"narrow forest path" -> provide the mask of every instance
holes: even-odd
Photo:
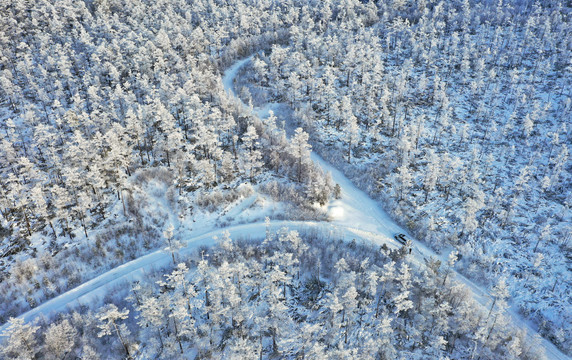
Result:
[[[334,182],[340,185],[342,190],[340,199],[331,201],[328,206],[328,212],[333,221],[329,222],[299,221],[272,221],[270,225],[273,231],[285,226],[293,230],[316,229],[325,234],[331,233],[336,237],[342,237],[347,240],[353,239],[388,245],[395,248],[402,246],[392,238],[395,233],[408,233],[394,222],[375,200],[359,189],[342,173],[324,160],[317,153],[312,152],[311,159],[326,172],[330,172]],[[172,260],[170,252],[158,250],[117,267],[18,316],[28,322],[39,316],[47,316],[82,303],[90,303],[93,299],[104,297],[106,292],[132,281],[144,279],[149,272],[169,265]],[[177,252],[181,256],[189,254],[200,246],[213,244],[215,235],[220,237],[222,232],[229,231],[231,238],[264,238],[268,226],[263,223],[252,223],[213,230],[205,230],[201,233],[194,231],[185,233],[184,247]],[[223,77],[223,83],[225,90],[235,97],[246,109],[250,108],[236,96],[233,83],[239,69],[251,60],[252,56],[238,61],[226,71]],[[475,300],[485,306],[490,306],[492,299],[486,290],[456,272],[456,280],[465,284],[471,291]],[[413,240],[414,246],[412,262],[421,267],[426,257],[445,259],[447,256],[439,256],[418,241]],[[571,358],[564,354],[549,341],[541,338],[548,359],[564,360]],[[514,311],[509,312],[515,325],[527,331],[529,337],[540,336],[533,328]],[[258,115],[263,118],[269,115],[267,111],[279,105],[270,103],[260,108],[251,109]],[[0,327],[0,335],[6,328],[6,323]]]

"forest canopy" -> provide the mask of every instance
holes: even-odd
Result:
[[[553,1],[394,0],[390,1],[319,0],[104,0],[18,1],[0,0],[0,294],[0,322],[6,332],[0,352],[4,357],[41,358],[177,357],[182,352],[188,357],[324,357],[419,358],[539,358],[538,341],[513,328],[505,310],[515,311],[565,353],[572,354],[571,276],[572,200],[570,58],[570,4]],[[310,156],[316,152],[382,205],[399,224],[438,256],[418,265],[402,251],[340,241],[325,234],[299,234],[285,230],[268,234],[264,242],[227,240],[192,256],[179,254],[192,232],[240,224],[276,220],[334,222],[328,206],[342,196],[343,190]],[[82,308],[52,316],[39,322],[25,322],[18,316],[120,265],[158,251],[168,253],[173,262],[154,273],[153,278]],[[485,309],[471,298],[470,292],[447,275],[457,271],[487,289],[494,301]],[[232,68],[238,71],[231,79],[222,78]]]

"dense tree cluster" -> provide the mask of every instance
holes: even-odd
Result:
[[[355,182],[383,200],[394,216],[438,251],[447,246],[455,246],[463,256],[460,267],[471,277],[483,279],[490,285],[500,276],[508,276],[510,290],[522,312],[536,319],[538,325],[556,342],[570,350],[570,312],[569,261],[572,216],[569,210],[572,180],[569,157],[571,105],[569,86],[571,80],[568,8],[555,2],[520,2],[427,1],[416,2],[378,2],[377,20],[371,27],[370,13],[360,13],[361,5],[347,1],[349,11],[337,13],[344,21],[329,24],[325,31],[316,23],[303,23],[291,29],[291,44],[273,46],[271,51],[253,61],[249,77],[253,93],[268,95],[258,101],[278,100],[287,103],[294,109],[298,122],[316,139],[314,146],[323,156],[345,168]]]
[[[327,202],[333,183],[307,160],[303,133],[291,145],[281,127],[262,122],[225,92],[219,75],[234,59],[288,39],[287,29],[304,17],[317,18],[317,11],[301,10],[298,2],[238,1],[69,1],[1,1],[0,6],[0,120],[2,124],[0,135],[0,261],[1,289],[6,298],[0,306],[0,322],[84,281],[95,273],[161,245],[163,229],[170,220],[164,210],[156,211],[149,204],[165,201],[171,211],[184,218],[195,216],[200,208],[213,211],[222,204],[245,194],[237,187],[242,183],[256,184],[273,173],[281,175],[271,187],[264,183],[263,191],[275,197],[277,187],[288,187],[290,196],[281,196],[280,201],[292,202],[299,212],[291,211],[285,217],[317,217],[313,202]],[[163,199],[152,198],[156,187],[165,188]],[[32,255],[32,260],[22,256],[23,252]]]
[[[27,324],[15,317],[9,323],[0,353],[3,357],[41,358],[178,357],[234,358],[306,357],[437,358],[542,358],[527,335],[512,329],[504,315],[511,301],[565,352],[571,352],[570,269],[572,176],[569,152],[571,122],[569,6],[551,1],[394,0],[390,1],[328,0],[103,0],[19,1],[0,0],[0,251],[0,323],[108,269],[159,248],[169,251],[175,268],[154,282],[134,284],[128,300],[107,301],[96,313],[63,315],[48,324]],[[421,266],[407,260],[406,254],[282,231],[269,235],[262,244],[236,243],[225,236],[219,246],[187,260],[175,256],[182,243],[176,226],[256,193],[285,204],[283,218],[323,218],[320,207],[342,191],[309,160],[312,148],[337,165],[358,184],[383,201],[394,217],[436,250],[456,248],[447,265],[431,259]],[[450,276],[454,267],[489,286],[494,299],[489,309],[481,309]],[[235,60],[252,55],[236,89],[246,106],[224,91],[221,75]],[[252,107],[278,101],[282,111],[258,118]],[[217,225],[229,224],[222,209]]]
[[[260,154],[260,124],[242,113],[224,93],[218,73],[224,64],[242,54],[285,37],[278,30],[288,26],[288,17],[281,15],[295,7],[286,3],[281,7],[237,2],[222,4],[197,1],[192,4],[176,1],[170,3],[105,1],[89,3],[40,1],[28,4],[23,2],[2,2],[2,54],[1,63],[2,99],[5,105],[1,153],[3,231],[7,240],[22,246],[37,229],[48,227],[54,236],[73,236],[74,229],[81,229],[87,237],[89,228],[106,217],[108,207],[115,197],[124,201],[127,178],[139,168],[161,165],[177,170],[177,186],[186,190],[212,186],[243,175],[252,180],[265,164],[252,154],[255,147]],[[273,31],[264,33],[248,19],[257,17],[258,23],[273,24],[278,14],[282,16]],[[244,11],[245,6],[251,9],[245,19],[236,19],[230,14]]]
[[[513,329],[505,317],[507,290],[504,281],[495,286],[494,301],[489,308],[482,308],[471,299],[468,290],[447,276],[456,258],[452,256],[447,265],[430,258],[422,267],[409,262],[406,252],[324,237],[318,234],[303,234],[283,228],[275,232],[270,229],[264,242],[234,241],[226,234],[221,235],[218,246],[203,249],[165,273],[132,285],[126,301],[120,300],[104,305],[94,313],[62,315],[48,326],[29,325],[14,319],[7,331],[8,341],[3,350],[8,357],[25,351],[31,359],[38,353],[54,358],[74,354],[89,359],[142,358],[230,358],[234,359],[303,358],[317,359],[336,358],[388,359],[471,358],[475,353],[482,359],[540,359],[544,356],[538,345],[527,340],[524,333]]]

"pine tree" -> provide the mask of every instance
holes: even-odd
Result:
[[[296,162],[296,172],[297,180],[299,183],[302,181],[302,177],[303,169],[311,163],[310,154],[312,146],[308,143],[309,135],[301,128],[297,128],[293,137],[292,138],[290,147],[291,147],[290,151],[294,158]]]
[[[71,352],[74,347],[76,339],[78,334],[76,329],[72,326],[68,320],[66,319],[56,324],[52,324],[45,332],[45,342],[46,354],[52,359],[63,359]]]
[[[127,357],[131,359],[128,343],[126,337],[130,335],[130,332],[125,324],[120,324],[118,321],[128,319],[129,310],[127,309],[120,310],[113,304],[108,304],[99,311],[98,317],[98,328],[100,330],[96,336],[101,337],[114,334],[117,335],[126,353]]]
[[[10,318],[3,333],[0,335],[7,338],[1,348],[0,346],[0,354],[3,354],[6,358],[17,359],[34,359],[37,351],[36,345],[37,347],[36,333],[40,327],[24,322],[24,320],[20,318]]]
[[[179,240],[175,239],[174,234],[174,229],[175,231],[174,225],[170,222],[167,226],[163,233],[164,238],[167,240],[168,247],[164,250],[167,250],[171,252],[173,264],[174,266],[177,265],[175,258],[175,253],[177,253],[179,249],[180,249],[184,246],[183,245]]]
[[[55,238],[57,238],[57,234],[54,228],[52,221],[54,216],[53,214],[53,210],[49,209],[47,205],[46,196],[40,184],[36,184],[36,186],[32,190],[30,194],[31,199],[35,206],[36,216],[40,219],[48,223],[52,231]]]
[[[242,165],[243,172],[249,177],[250,182],[253,182],[254,178],[259,172],[263,165],[262,158],[262,154],[260,150],[259,151],[258,135],[254,126],[253,125],[249,125],[246,132],[243,134],[242,139],[244,150]]]
[[[393,312],[395,313],[398,318],[402,318],[405,320],[399,324],[402,328],[406,328],[406,323],[408,310],[413,309],[413,303],[410,298],[411,298],[411,291],[412,281],[410,268],[408,266],[404,261],[401,265],[399,273],[397,279],[401,285],[394,296],[391,299],[394,306]]]
[[[410,170],[408,166],[404,164],[397,169],[397,173],[391,175],[390,180],[391,184],[393,188],[393,191],[396,196],[398,200],[402,200],[407,195],[407,191],[412,187],[413,183],[413,177]]]
[[[347,113],[347,117],[345,117],[345,140],[348,145],[348,163],[351,163],[352,147],[355,146],[359,136],[359,127],[357,121],[357,119],[353,113],[350,108],[349,112]],[[344,103],[348,99],[347,101],[349,102],[348,98],[344,98]]]
[[[433,150],[429,149],[426,156],[427,160],[427,170],[426,170],[423,182],[423,187],[425,191],[425,202],[427,200],[429,193],[435,189],[438,179],[440,175],[440,169],[439,162],[438,158]]]

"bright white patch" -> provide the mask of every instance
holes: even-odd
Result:
[[[328,213],[332,219],[334,219],[339,220],[344,218],[344,213],[345,215],[344,208],[340,206],[334,206],[329,209]]]

